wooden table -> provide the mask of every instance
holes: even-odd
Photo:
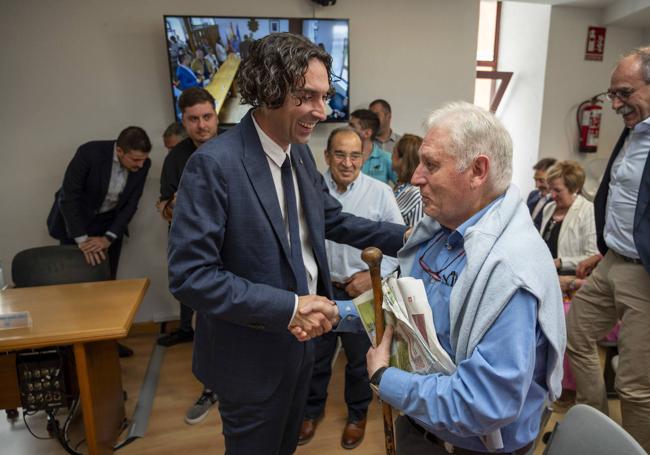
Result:
[[[10,289],[0,292],[0,314],[18,311],[29,311],[33,322],[32,327],[0,331],[0,352],[54,346],[73,345],[88,451],[90,455],[110,453],[125,416],[121,371],[115,340],[127,336],[132,321],[149,285],[149,279],[133,279],[62,285]],[[6,393],[0,389],[0,395]]]

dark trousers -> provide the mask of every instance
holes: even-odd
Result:
[[[337,337],[340,337],[347,359],[347,363],[345,371],[345,399],[348,409],[348,419],[355,421],[365,418],[368,407],[372,399],[372,392],[369,386],[369,381],[366,364],[366,355],[371,346],[370,340],[366,334],[330,332],[322,336],[314,339],[315,351],[315,359],[314,368],[309,386],[309,392],[305,414],[305,418],[315,419],[324,412],[325,405],[327,398],[327,391],[332,372],[332,361],[336,349]],[[351,298],[342,290],[334,288],[334,298],[347,300]]]
[[[225,442],[225,455],[292,455],[296,449],[300,427],[302,423],[309,382],[313,365],[313,349],[312,340],[301,344],[303,351],[302,359],[292,364],[285,374],[278,388],[266,402],[254,404],[230,402],[227,397],[220,397],[219,405]]]
[[[192,319],[194,311],[189,306],[185,305],[181,302],[179,302],[180,308],[180,325],[179,329],[182,331],[193,331],[192,324]]]

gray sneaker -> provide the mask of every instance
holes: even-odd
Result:
[[[204,390],[196,402],[187,412],[185,418],[186,423],[192,425],[201,422],[208,414],[211,406],[217,402],[218,400],[216,393],[208,390]]]

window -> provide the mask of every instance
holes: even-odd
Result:
[[[502,1],[492,0],[481,0],[477,44],[477,67],[474,103],[495,113],[506,90],[513,73],[509,72],[498,71],[498,56],[500,21]]]

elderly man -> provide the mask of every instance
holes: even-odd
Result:
[[[388,328],[380,345],[368,353],[367,361],[371,384],[377,387],[380,398],[405,414],[396,421],[396,437],[400,454],[448,453],[470,454],[487,452],[502,445],[502,453],[523,454],[530,448],[537,434],[545,399],[555,400],[561,389],[561,363],[565,342],[564,319],[560,291],[551,255],[535,228],[516,188],[510,184],[512,171],[512,142],[506,130],[492,114],[468,103],[453,103],[433,113],[428,122],[428,131],[420,150],[420,161],[411,182],[420,187],[426,216],[417,226],[399,255],[402,274],[423,280],[440,343],[457,365],[457,370],[451,375],[436,373],[425,375],[413,374],[388,366],[392,329]],[[485,445],[481,438],[496,431],[501,435]]]
[[[239,70],[237,83],[244,103],[254,106],[237,126],[205,144],[190,157],[183,172],[170,233],[169,254],[170,289],[177,298],[198,312],[194,344],[194,372],[204,385],[218,394],[227,454],[292,454],[296,448],[314,360],[313,342],[307,339],[329,331],[339,312],[329,297],[333,294],[323,237],[360,248],[375,244],[394,255],[401,246],[405,227],[389,223],[378,223],[346,214],[330,193],[306,144],[318,122],[325,120],[325,105],[331,91],[331,56],[306,38],[287,33],[276,33],[255,41]],[[300,343],[290,330],[301,328]]]
[[[604,413],[608,413],[608,403],[596,346],[596,342],[608,333],[618,320],[622,321],[618,339],[619,363],[615,386],[620,399],[623,427],[650,453],[650,193],[650,161],[647,156],[650,149],[650,46],[631,51],[621,59],[612,75],[608,94],[612,102],[612,108],[623,117],[625,128],[612,154],[594,202],[598,247],[603,256],[597,255],[586,260],[578,266],[577,275],[582,278],[594,269],[592,273],[574,298],[567,319],[568,344],[567,349],[572,369],[576,379],[578,401],[595,407]]]
[[[340,333],[330,332],[315,340],[315,366],[310,383],[306,411],[299,438],[299,444],[305,444],[312,439],[317,425],[324,412],[327,396],[327,389],[332,371],[331,365],[339,337],[345,350],[347,361],[345,380],[345,399],[348,409],[348,417],[341,439],[341,445],[347,449],[355,448],[362,442],[365,432],[367,410],[372,398],[372,392],[368,384],[365,355],[370,347],[368,336],[364,333]],[[325,174],[325,180],[330,192],[341,204],[344,211],[373,220],[403,224],[401,213],[391,189],[386,184],[360,173],[363,162],[362,142],[357,132],[351,128],[345,127],[333,130],[329,137],[324,157],[329,168]],[[332,274],[334,298],[338,300],[349,300],[372,288],[367,266],[361,259],[361,251],[354,247],[326,241],[328,264]],[[397,259],[387,257],[382,265],[383,275],[387,275],[397,269]]]
[[[165,130],[163,134],[163,142],[166,149],[170,151],[180,142],[188,137],[184,127],[181,122],[171,122]]]
[[[369,109],[378,116],[380,124],[374,143],[387,152],[392,153],[394,146],[400,138],[401,136],[392,130],[391,126],[392,114],[392,110],[390,105],[385,99],[376,99],[369,104]]]

